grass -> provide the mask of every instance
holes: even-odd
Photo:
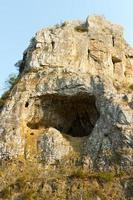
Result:
[[[115,194],[119,188],[117,186],[119,183],[119,176],[115,174],[116,173],[112,171],[100,172],[93,172],[84,169],[80,166],[76,166],[71,164],[66,166],[67,165],[61,165],[56,167],[51,165],[46,168],[38,163],[34,161],[18,160],[8,162],[1,170],[0,183],[0,198],[5,199],[13,199],[14,194],[18,194],[18,198],[25,200],[30,200],[37,199],[41,200],[45,199],[46,200],[50,199],[52,200],[57,199],[55,200],[62,199],[62,200],[69,199],[80,199],[91,200],[94,195],[98,196],[104,200],[108,199],[109,200],[115,200],[116,196]],[[110,197],[110,193],[115,196]],[[120,190],[119,192],[121,195],[122,193]],[[125,176],[122,173],[121,176]]]
[[[113,181],[115,177],[115,173],[113,172],[98,172],[96,175],[97,178],[107,182]]]
[[[73,170],[72,168],[71,174],[70,176],[74,178],[87,179],[91,178],[95,178],[95,179],[108,182],[113,181],[116,176],[116,175],[115,173],[110,171],[100,172],[90,172],[86,170],[80,169],[75,169]]]
[[[8,187],[6,187],[1,191],[0,192],[0,200],[1,198],[4,199],[9,199],[10,195],[11,195],[10,190]]]

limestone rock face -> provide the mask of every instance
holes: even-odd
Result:
[[[90,170],[113,170],[115,169],[128,171],[132,171],[133,157],[133,65],[133,50],[126,42],[123,37],[123,31],[122,27],[112,24],[102,17],[98,16],[93,16],[86,19],[86,22],[76,21],[64,22],[63,24],[48,28],[43,29],[36,33],[29,46],[25,51],[23,56],[23,60],[18,63],[20,73],[18,82],[11,91],[10,95],[0,113],[0,159],[3,160],[21,157],[25,159],[37,162],[41,162],[46,166],[51,164],[53,165],[62,162],[63,159],[69,160],[76,152],[84,168]]]
[[[70,152],[72,147],[70,146],[69,141],[65,140],[62,134],[60,134],[60,132],[55,129],[51,128],[49,128],[49,129],[41,138],[40,136],[40,141],[38,141],[38,146],[41,152],[41,159],[44,159],[45,162],[49,164],[54,164],[56,159],[56,161],[62,160],[61,159],[61,158]]]
[[[15,200],[22,199],[27,200],[40,199],[71,199],[98,200],[103,199],[114,200],[118,199],[125,200],[132,200],[133,196],[132,188],[133,182],[133,83],[133,50],[126,42],[123,37],[123,28],[107,21],[104,17],[97,16],[87,17],[85,22],[78,21],[64,22],[63,24],[48,28],[43,29],[36,33],[29,46],[25,51],[23,55],[23,60],[18,62],[19,72],[18,82],[12,87],[9,97],[6,100],[4,106],[0,108],[0,199],[11,199]]]

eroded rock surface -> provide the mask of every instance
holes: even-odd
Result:
[[[123,37],[123,31],[122,27],[110,23],[102,17],[96,16],[88,17],[86,22],[76,21],[66,22],[58,26],[43,29],[39,31],[31,41],[30,46],[24,51],[23,60],[18,63],[20,72],[20,77],[18,82],[13,88],[10,95],[0,113],[0,159],[3,160],[20,158],[34,162],[40,162],[47,166],[51,164],[55,166],[64,159],[69,162],[70,157],[76,153],[79,155],[80,165],[87,170],[94,170],[107,171],[114,170],[132,173],[133,155],[133,90],[133,50],[126,42]],[[122,199],[126,199],[126,193],[122,195]],[[129,198],[133,198],[131,194]],[[101,198],[97,196],[95,199]]]

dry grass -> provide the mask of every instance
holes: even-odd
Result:
[[[72,161],[72,157],[69,164],[62,160],[62,165],[53,166],[49,166],[46,168],[41,164],[37,163],[34,161],[26,161],[22,159],[16,160],[6,163],[2,163],[0,173],[1,177],[0,178],[0,199],[13,199],[16,194],[20,199],[27,200],[35,200],[33,199],[45,200],[49,199],[51,200],[64,199],[80,200],[78,199],[91,200],[96,196],[98,196],[103,200],[110,200],[121,199],[122,192],[120,188],[119,176],[123,177],[125,174],[117,175],[113,172],[91,172],[82,168],[80,165],[80,161],[77,161],[78,157],[73,160]]]

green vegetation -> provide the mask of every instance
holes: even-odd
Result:
[[[113,172],[100,172],[96,174],[96,177],[101,180],[109,182],[109,181],[113,181],[113,180],[115,177],[115,173]]]
[[[6,89],[8,90],[4,92],[0,98],[0,107],[1,109],[4,105],[6,101],[9,97],[10,93],[13,88],[17,83],[19,79],[19,75],[18,77],[16,74],[13,74],[9,75],[9,77],[7,81],[5,82],[8,89]]]
[[[15,84],[16,84],[18,80],[18,76],[15,74],[10,74],[6,82],[5,82],[8,88],[11,89],[12,89]]]
[[[113,171],[107,171],[103,172],[95,171],[91,171],[84,169],[79,165],[77,165],[76,159],[69,163],[65,165],[65,160],[63,165],[58,164],[54,166],[50,165],[45,168],[45,165],[41,165],[36,162],[19,159],[21,160],[16,160],[8,162],[4,162],[0,167],[0,198],[5,199],[13,199],[13,197],[16,193],[18,199],[28,200],[32,200],[37,199],[43,200],[52,199],[50,200],[61,199],[63,200],[68,199],[79,199],[90,200],[96,195],[100,197],[101,199],[106,200],[110,200],[121,199],[122,192],[118,186],[120,177],[122,181],[122,179],[127,176],[125,173],[117,174]]]
[[[69,176],[74,178],[85,179],[93,178],[98,180],[101,181],[110,182],[114,180],[114,179],[125,175],[125,173],[123,172],[118,173],[120,174],[116,174],[115,171],[111,171],[95,172],[90,172],[87,170],[85,170],[81,168],[77,168],[73,169],[73,167],[70,173],[69,171]]]
[[[66,26],[67,24],[66,20],[65,22],[61,22],[55,25],[55,28],[62,28]]]
[[[132,83],[129,87],[129,89],[133,91],[133,85]]]
[[[75,29],[78,33],[79,32],[87,32],[88,30],[88,28],[83,24],[84,25],[76,26]]]

